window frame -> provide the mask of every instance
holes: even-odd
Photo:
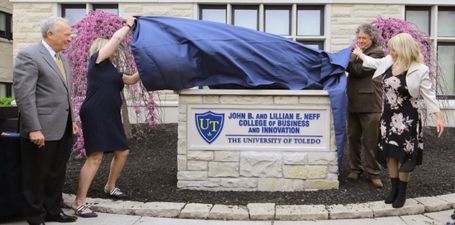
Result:
[[[13,97],[12,84],[13,83],[5,82],[0,82],[0,85],[5,85],[6,87],[6,96],[1,96],[0,94],[0,97]]]
[[[438,19],[438,23],[439,23],[439,12],[442,11],[450,11],[455,12],[455,6],[439,6],[437,10],[437,14],[436,16]],[[439,36],[439,31],[434,33],[436,34],[435,35],[439,38],[455,38],[455,33],[454,36]],[[439,27],[439,24],[435,25]]]
[[[406,20],[406,10],[410,9],[412,10],[416,10],[428,8],[430,9],[429,20],[429,25],[430,33],[428,34],[430,38],[432,50],[438,58],[437,60],[439,61],[438,46],[442,44],[445,45],[455,45],[455,36],[438,36],[438,15],[441,10],[451,11],[455,11],[455,7],[451,6],[440,6],[436,4],[431,5],[406,5],[405,7],[404,16]],[[441,90],[437,84],[436,93],[438,99],[444,99],[455,100],[455,94],[450,94],[440,93],[444,90]],[[441,73],[439,76],[442,76],[442,79],[440,78],[436,80],[437,83],[442,82],[446,82],[445,75]],[[437,73],[441,72],[441,66],[438,62],[436,70]]]
[[[439,48],[439,46],[454,46],[455,48],[455,42],[445,41],[438,41],[436,44],[435,51],[437,52]],[[440,98],[455,99],[455,93],[452,94],[445,94],[443,95],[439,93],[439,88],[437,88],[436,91],[437,97]],[[448,82],[445,75],[443,73],[442,82]],[[441,66],[438,62],[437,67],[437,71],[442,71]],[[451,82],[455,82],[455,74],[453,74],[453,76],[454,80]],[[437,55],[438,59],[439,57],[439,52]],[[438,82],[442,79],[438,79],[437,82]],[[455,90],[453,91],[455,92]],[[439,62],[439,59],[438,60]],[[454,86],[455,88],[455,85]]]
[[[232,19],[231,24],[234,25],[235,21],[235,10],[240,10],[245,9],[256,10],[257,14],[256,19],[256,30],[259,31],[260,27],[260,9],[259,5],[232,5],[231,8],[231,17]]]
[[[263,12],[263,28],[265,33],[266,31],[266,21],[267,17],[266,14],[267,10],[288,10],[289,12],[289,19],[288,24],[289,22],[288,30],[288,34],[278,34],[281,36],[288,37],[292,36],[292,29],[293,25],[292,21],[293,13],[293,6],[291,5],[278,5],[266,4],[268,5],[264,5]]]
[[[13,40],[12,25],[12,14],[6,12],[0,11],[0,13],[5,15],[5,30],[0,30],[0,38],[3,38],[9,40]]]
[[[406,13],[408,10],[413,11],[424,11],[428,12],[428,22],[429,26],[427,32],[427,33],[430,37],[431,32],[432,22],[432,13],[431,6],[416,6],[412,5],[414,6],[405,6],[405,10],[404,17],[406,18],[404,18],[407,22],[407,13]]]
[[[66,4],[61,4],[60,7],[61,17],[67,19],[66,16],[66,9],[85,9],[86,13],[84,14],[87,14],[87,4],[75,4],[67,3],[69,4],[64,3]],[[79,22],[78,20],[76,23]],[[72,25],[74,25],[73,23]]]
[[[225,4],[212,5],[206,4],[199,4],[198,9],[199,15],[194,17],[202,21],[202,9],[205,9],[209,7],[215,7],[218,9],[225,9],[227,18],[225,23],[229,24],[234,25],[234,21],[233,16],[234,10],[239,7],[249,7],[253,8],[258,9],[258,31],[265,32],[265,13],[268,7],[281,8],[290,9],[290,30],[289,35],[281,35],[282,37],[290,39],[299,42],[304,42],[317,44],[318,46],[322,46],[321,50],[325,50],[329,48],[329,41],[327,37],[326,27],[327,25],[327,13],[329,5],[327,4],[309,4],[307,5],[298,3],[288,4],[265,4],[261,3],[253,4],[242,4],[236,3],[232,4],[229,3]],[[321,11],[321,22],[320,26],[321,30],[321,35],[307,36],[297,35],[297,11],[299,8],[310,9],[317,9]]]
[[[109,9],[116,8],[117,10],[117,17],[119,14],[119,5],[115,3],[97,3],[93,4],[89,3],[61,3],[60,6],[60,13],[61,17],[66,18],[66,9],[85,9],[86,13],[85,15],[87,15],[89,11],[99,9]]]
[[[94,10],[92,11],[99,9],[101,10],[106,9],[117,9],[117,14],[116,14],[118,17],[119,13],[119,8],[118,4],[109,3],[105,4],[95,3],[97,4],[92,4],[91,10]]]
[[[225,14],[224,23],[228,24],[228,11],[227,6],[223,4],[224,5],[210,5],[202,4],[204,5],[199,5],[199,11],[198,9],[199,14],[198,18],[200,19],[198,20],[203,20],[202,15],[203,17],[203,10],[208,9],[220,9],[225,10]]]
[[[324,42],[322,41],[315,41],[317,40],[308,41],[304,39],[297,39],[296,41],[302,44],[307,45],[318,45],[318,50],[324,50]]]
[[[324,8],[326,8],[322,5],[298,5],[296,10],[296,35],[299,36],[303,37],[316,36],[325,36],[325,12]],[[298,32],[298,14],[299,10],[306,10],[319,10],[320,12],[320,22],[321,20],[320,27],[320,34],[318,35],[299,35]]]

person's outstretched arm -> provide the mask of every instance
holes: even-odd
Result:
[[[120,44],[122,42],[126,35],[134,24],[135,18],[133,17],[128,17],[126,23],[127,25],[123,27],[116,31],[106,45],[102,47],[99,51],[96,61],[97,64],[108,58],[116,51]]]
[[[137,72],[132,75],[123,74],[122,79],[125,85],[126,84],[131,85],[136,83],[140,80],[139,73]]]
[[[362,66],[364,67],[376,69],[382,64],[391,59],[388,59],[392,56],[388,55],[382,58],[375,58],[365,55],[362,50],[358,47],[356,47],[353,51],[352,53],[361,59],[363,62]]]

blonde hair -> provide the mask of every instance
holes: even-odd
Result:
[[[104,38],[97,38],[92,44],[90,48],[89,53],[90,56],[94,54],[94,53],[98,51],[104,46],[108,43],[109,40]]]
[[[387,45],[390,50],[394,50],[398,55],[396,62],[394,64],[399,67],[407,70],[413,62],[419,63],[423,63],[423,57],[421,53],[419,44],[415,40],[410,34],[406,33],[400,33],[393,37],[389,40]]]

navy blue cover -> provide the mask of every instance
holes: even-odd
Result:
[[[351,53],[351,48],[344,49],[336,53],[329,53],[311,48],[292,40],[279,36],[240,27],[219,23],[171,17],[156,17],[138,17],[133,35],[132,49],[141,79],[145,87],[149,91],[168,89],[173,90],[178,90],[201,86],[257,88],[273,88],[297,90],[304,89],[323,89],[328,91],[330,96],[334,118],[339,165],[341,167],[345,136],[347,99],[345,92],[346,86],[345,70],[348,64]]]

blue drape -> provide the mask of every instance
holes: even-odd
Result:
[[[348,65],[351,49],[347,48],[336,53],[329,53],[311,48],[292,40],[275,35],[235,26],[212,22],[170,17],[139,17],[133,33],[132,49],[142,82],[148,91],[168,89],[173,90],[179,90],[199,86],[258,88],[275,88],[296,90],[305,89],[323,89],[329,92],[334,118],[339,166],[341,166],[345,136],[347,98],[345,92],[346,84],[345,69]]]

